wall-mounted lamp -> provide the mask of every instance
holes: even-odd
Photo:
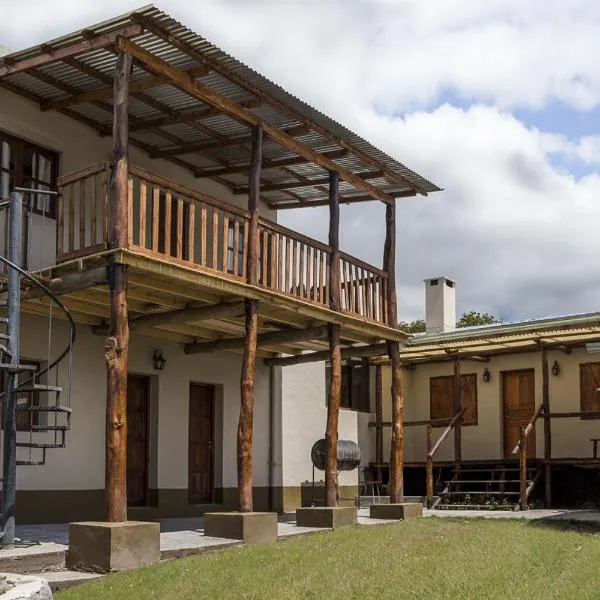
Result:
[[[166,364],[166,359],[163,355],[161,350],[155,350],[153,356],[154,368],[157,370],[163,370]]]
[[[554,376],[558,376],[560,373],[560,366],[557,360],[555,360],[551,368],[551,370]]]
[[[484,382],[489,382],[491,378],[491,374],[489,368],[485,367],[483,373],[482,377]]]

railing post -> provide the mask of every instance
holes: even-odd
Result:
[[[426,486],[427,504],[427,508],[431,508],[433,501],[433,457],[431,456],[432,450],[432,432],[433,428],[430,422],[427,426],[427,446],[426,469]]]
[[[520,429],[520,445],[519,449],[520,477],[520,506],[521,510],[527,510],[527,440],[525,431],[525,427],[521,426]]]

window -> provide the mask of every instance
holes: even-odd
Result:
[[[454,376],[430,377],[430,417],[433,420],[444,419],[451,419],[455,416],[454,405]],[[477,425],[478,421],[477,402],[477,379],[476,374],[465,374],[461,376],[461,407],[466,408],[463,418],[462,426]],[[447,425],[441,424],[433,426],[444,427]]]
[[[7,198],[15,186],[45,190],[56,190],[56,185],[58,162],[57,154],[27,142],[0,132],[0,198]],[[30,207],[33,212],[56,218],[56,198],[53,196],[37,195],[30,195]]]
[[[368,361],[365,359],[361,361],[349,361],[342,365],[342,387],[341,392],[340,407],[346,409],[355,410],[361,412],[370,412],[370,369]],[[330,378],[330,366],[326,366],[326,399],[328,394]]]
[[[588,363],[580,364],[580,410],[583,412],[600,412],[600,394],[597,389],[600,388],[600,362]],[[593,418],[582,416],[582,418]]]

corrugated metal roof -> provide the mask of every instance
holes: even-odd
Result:
[[[211,70],[198,81],[238,103],[260,100],[262,104],[247,108],[268,122],[280,128],[308,124],[310,131],[296,139],[319,153],[345,149],[349,154],[334,161],[355,175],[380,170],[380,176],[368,180],[371,185],[391,195],[399,195],[412,189],[422,193],[440,191],[438,187],[377,148],[364,139],[231,56],[155,7],[151,5],[127,14],[0,59],[0,67],[44,55],[49,47],[54,51],[88,40],[91,34],[108,34],[138,23],[144,24],[144,32],[129,38],[142,48],[179,69],[188,69],[205,63]],[[212,108],[171,85],[161,85],[139,92],[133,92],[130,104],[131,139],[150,152],[179,150],[188,144],[248,135],[248,126],[222,113],[209,115],[167,125],[152,125],[158,119],[177,121],[187,111]],[[29,71],[4,75],[0,81],[43,104],[78,94],[104,88],[110,84],[116,61],[114,48],[85,49],[75,57],[49,63]],[[176,154],[178,164],[186,163],[197,175],[210,176],[210,168],[234,167],[250,163],[250,143],[205,150],[193,155],[183,152]],[[106,100],[75,104],[67,109],[69,115],[96,126],[105,134],[110,130],[112,98]],[[314,185],[292,189],[270,191],[264,194],[270,203],[299,205],[326,199],[326,188]],[[310,179],[323,179],[324,169],[312,163],[303,163],[285,169],[290,181],[310,183]],[[265,143],[265,157],[276,162],[296,155],[278,144]],[[364,192],[345,182],[339,188],[343,197],[363,196]],[[143,65],[135,64],[133,81],[149,76]],[[240,177],[224,175],[219,179],[232,187],[239,186]],[[263,185],[280,182],[282,177],[267,179],[269,173],[263,173]]]

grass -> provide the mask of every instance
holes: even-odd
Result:
[[[213,554],[170,561],[156,566],[112,575],[100,581],[82,585],[56,595],[57,600],[120,600],[124,598],[165,599],[271,599],[275,600],[310,599],[380,599],[527,600],[576,598],[580,600],[600,598],[600,534],[578,530],[566,523],[545,525],[505,520],[428,518],[391,525],[361,527],[301,537],[266,546],[243,547]]]

